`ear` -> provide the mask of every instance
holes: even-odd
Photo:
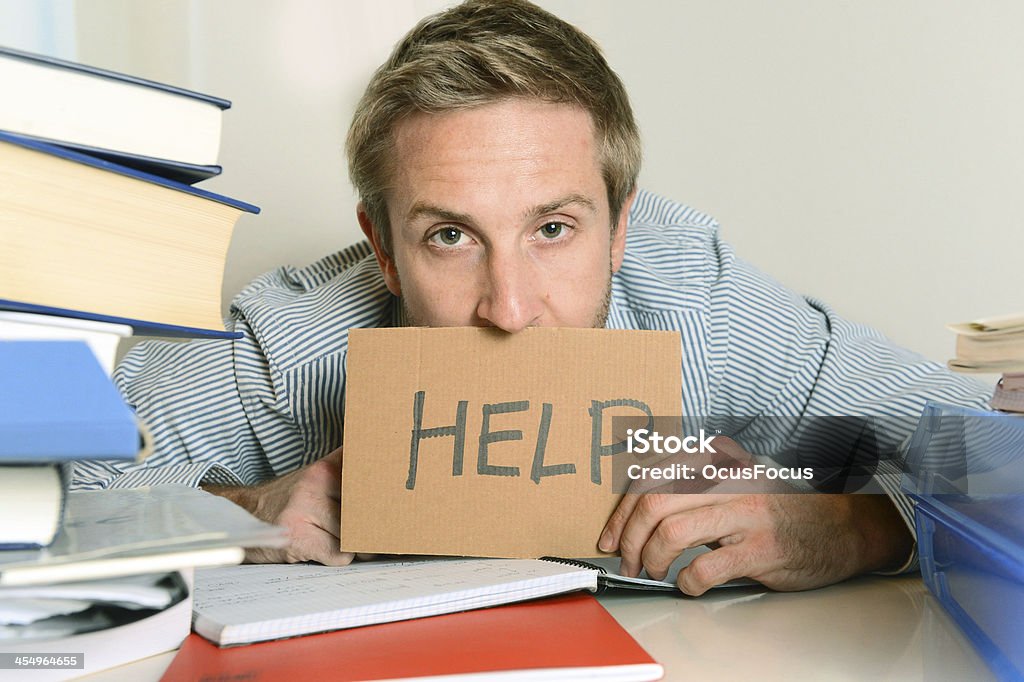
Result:
[[[618,272],[621,267],[623,261],[626,245],[626,239],[628,219],[629,213],[638,192],[635,188],[626,199],[616,220],[616,229],[612,239],[611,250],[611,258],[612,272]]]
[[[356,208],[357,218],[362,231],[369,241],[371,245],[389,291],[396,296],[401,296],[401,288],[397,270],[394,259],[382,246],[379,235],[372,222],[362,202],[359,202]]]

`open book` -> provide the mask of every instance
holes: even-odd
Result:
[[[89,580],[145,573],[164,572],[191,566],[207,566],[239,563],[243,558],[245,547],[282,546],[287,542],[284,530],[256,519],[226,499],[179,484],[169,484],[153,487],[72,492],[68,494],[62,530],[51,545],[43,549],[11,550],[0,553],[0,586],[11,586]]]
[[[672,583],[612,575],[603,567],[570,560],[431,558],[357,563],[341,568],[312,565],[249,565],[198,570],[196,576],[193,628],[198,633],[222,647],[496,606],[580,590],[596,592],[607,586],[680,592]],[[607,560],[617,565],[617,557]]]

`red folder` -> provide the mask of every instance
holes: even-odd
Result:
[[[188,637],[163,677],[164,682],[231,680],[259,681],[421,679],[436,676],[519,672],[540,679],[589,679],[599,673],[603,679],[636,680],[658,680],[664,671],[590,594],[579,593],[547,599],[421,619],[391,623],[222,649],[193,633]]]

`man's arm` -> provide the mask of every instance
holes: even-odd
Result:
[[[690,238],[684,255],[690,271],[704,277],[710,294],[702,306],[698,287],[693,287],[691,310],[682,334],[689,355],[700,362],[690,377],[684,369],[684,396],[710,396],[689,415],[722,418],[730,423],[725,433],[742,435],[743,446],[760,456],[774,456],[773,418],[864,417],[873,423],[878,452],[892,454],[909,433],[926,399],[969,405],[983,405],[986,389],[891,343],[872,329],[843,320],[821,303],[800,297],[743,262],[708,228],[705,239],[695,239],[694,225],[684,232],[669,225],[659,226],[658,233]],[[912,504],[899,490],[898,462],[881,462],[875,488],[886,496],[856,495],[713,496],[685,495],[626,497],[608,524],[600,547],[622,551],[625,571],[636,572],[643,566],[659,574],[666,559],[687,547],[713,542],[718,547],[681,574],[680,587],[698,593],[738,572],[761,577],[780,589],[809,588],[868,571],[895,571],[914,566]],[[844,452],[816,446],[810,454],[827,458]],[[673,297],[655,292],[646,298],[674,301]],[[659,273],[651,272],[644,281],[658,281]]]

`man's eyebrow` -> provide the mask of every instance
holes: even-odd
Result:
[[[567,206],[575,204],[581,205],[586,208],[591,212],[597,212],[597,207],[594,201],[585,195],[574,193],[554,200],[546,204],[540,205],[526,212],[525,217],[529,219],[539,217],[549,213],[555,212]]]
[[[412,222],[421,218],[428,218],[443,221],[465,224],[470,224],[474,222],[470,215],[458,212],[423,202],[416,202],[411,208],[407,216],[407,221]],[[524,214],[525,219],[536,218],[559,210],[573,204],[578,204],[593,212],[598,211],[595,202],[585,195],[573,193],[527,210]]]
[[[416,202],[411,208],[407,216],[407,220],[411,222],[425,217],[437,220],[467,224],[472,222],[471,217],[467,214],[463,214],[440,207],[420,202]]]

